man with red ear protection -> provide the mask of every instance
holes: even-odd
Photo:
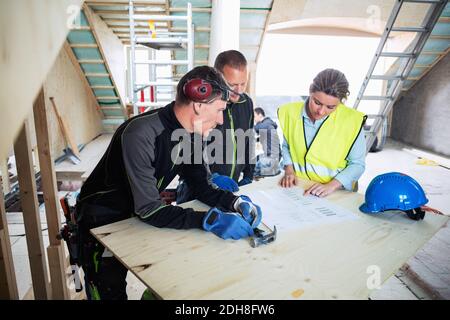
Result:
[[[179,149],[185,138],[189,139],[195,134],[206,137],[213,128],[223,123],[223,114],[231,91],[218,71],[208,66],[199,66],[187,73],[179,82],[175,101],[162,108],[143,113],[128,120],[117,129],[106,152],[82,187],[76,206],[79,233],[79,259],[85,274],[87,297],[91,299],[127,299],[125,278],[128,270],[100,244],[90,233],[90,229],[135,216],[151,226],[179,229],[197,228],[210,232],[223,239],[239,239],[251,236],[261,220],[261,210],[248,199],[237,197],[233,193],[216,188],[210,183],[207,168],[201,156],[201,164],[194,161],[180,162],[180,158],[190,160],[195,157],[195,149],[189,152]],[[198,211],[164,203],[160,197],[160,192],[164,190],[177,175],[181,175],[193,188],[195,197],[213,208],[208,211]]]
[[[215,140],[211,142],[210,146],[211,150],[214,142],[214,148],[221,150],[222,157],[212,157],[208,161],[209,168],[212,173],[212,182],[222,189],[234,192],[238,191],[240,186],[252,183],[255,165],[254,144],[254,134],[253,130],[254,122],[253,101],[244,92],[247,86],[248,76],[247,61],[241,52],[234,50],[229,50],[223,52],[218,55],[215,61],[215,69],[220,71],[223,75],[229,88],[229,97],[227,106],[223,113],[223,124],[219,125],[215,130],[220,131],[220,136],[223,137],[220,141]],[[181,181],[177,189],[177,202],[182,203],[193,199],[192,188],[186,181]],[[240,133],[245,133],[244,143],[237,138]]]

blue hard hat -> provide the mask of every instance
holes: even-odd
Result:
[[[422,188],[416,180],[409,176],[398,172],[392,172],[379,175],[372,180],[367,189],[365,195],[365,203],[358,208],[365,213],[376,213],[388,210],[401,210],[407,212],[419,208],[427,203],[428,201]]]

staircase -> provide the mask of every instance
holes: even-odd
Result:
[[[449,51],[449,36],[448,19],[449,11],[448,0],[396,0],[390,16],[386,23],[385,30],[381,37],[380,42],[359,92],[353,108],[360,109],[370,107],[369,112],[362,110],[367,113],[368,120],[364,129],[367,143],[367,152],[381,150],[386,140],[388,129],[388,122],[387,118],[394,104],[400,96],[402,91],[407,90],[440,60]],[[422,22],[418,25],[410,26],[397,26],[396,22],[404,4],[415,5],[427,5],[425,15]],[[387,48],[386,44],[391,34],[396,32],[416,34],[406,50],[399,52],[392,52]],[[386,81],[381,95],[365,95],[366,88],[374,82],[379,80]],[[396,58],[395,62],[385,74],[377,74],[376,68],[381,60],[380,58]],[[370,104],[368,100],[379,101],[377,108]]]
[[[403,85],[402,91],[407,91],[414,86],[414,84],[429,72],[443,57],[447,55],[450,50],[450,5],[448,2],[433,28],[431,33],[415,63],[409,75]],[[398,63],[394,65],[398,69]],[[394,67],[394,72],[396,71]]]
[[[95,32],[91,27],[92,23],[85,13],[83,9],[77,19],[75,28],[70,31],[67,37],[68,42],[81,68],[96,99],[103,116],[103,128],[106,133],[114,132],[117,127],[127,119],[123,101],[119,94],[107,62],[105,58]]]

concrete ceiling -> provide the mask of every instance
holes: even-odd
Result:
[[[274,0],[273,6],[269,21],[268,32],[275,33],[306,34],[320,34],[350,36],[379,36],[383,31],[384,26],[396,0],[360,0],[356,1],[342,0]],[[429,4],[405,3],[397,20],[396,26],[408,26],[420,24],[424,17]]]

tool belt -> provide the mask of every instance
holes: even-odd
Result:
[[[122,220],[129,218],[129,214],[125,214],[121,211],[104,206],[96,204],[89,203],[85,201],[76,200],[76,204],[70,204],[71,196],[73,202],[73,196],[68,194],[60,200],[66,218],[66,222],[60,232],[58,239],[64,239],[68,247],[71,265],[75,265],[82,266],[85,261],[84,256],[86,251],[86,247],[92,247],[97,241],[90,233],[90,229],[98,227]]]

